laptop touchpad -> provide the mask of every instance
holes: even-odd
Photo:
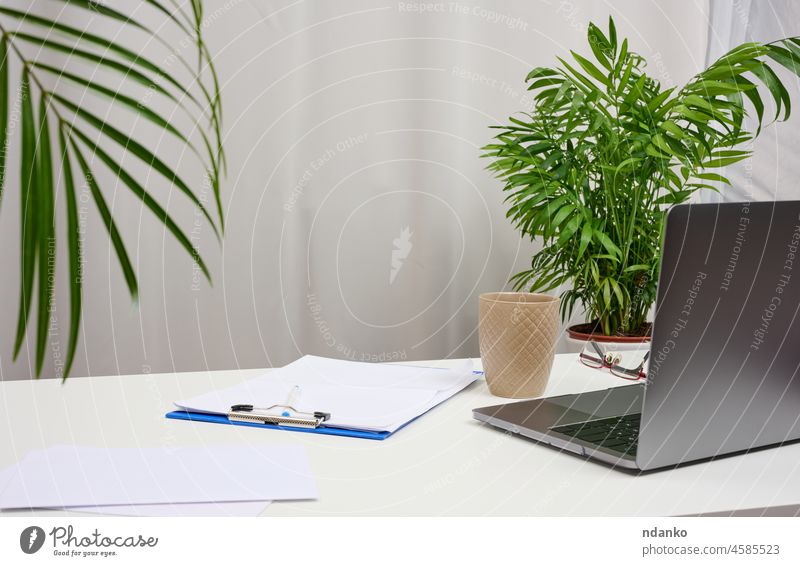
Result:
[[[641,412],[643,401],[643,385],[637,384],[635,385],[625,386],[573,395],[554,397],[546,399],[547,403],[559,406],[590,415],[592,419],[616,416]]]

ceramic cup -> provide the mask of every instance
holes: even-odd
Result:
[[[490,392],[494,395],[509,398],[528,398],[542,395],[547,385],[554,357],[559,328],[559,297],[542,294],[507,292],[484,293],[479,296],[479,334],[480,350],[485,376]]]

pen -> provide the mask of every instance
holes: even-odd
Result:
[[[231,412],[238,412],[267,411],[271,409],[279,407],[284,409],[279,416],[284,417],[291,417],[291,411],[299,412],[293,405],[299,401],[302,392],[299,386],[295,385],[291,389],[287,398],[284,404],[275,405],[265,408],[257,408],[250,404],[236,404],[231,406]]]
[[[299,386],[295,385],[290,391],[284,406],[287,409],[296,410],[294,406],[299,400],[302,392]],[[285,409],[280,416],[287,417],[291,416],[290,411]]]

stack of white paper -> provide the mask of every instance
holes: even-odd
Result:
[[[67,508],[71,510],[131,515],[251,515],[260,513],[270,501],[281,499],[313,499],[318,496],[305,450],[299,446],[265,446],[178,448],[111,449],[75,446],[55,446],[50,448],[31,452],[18,464],[0,475],[0,509],[39,508]]]
[[[330,413],[331,417],[325,424],[329,426],[359,430],[392,432],[462,390],[476,379],[470,361],[456,369],[425,368],[409,366],[365,363],[337,360],[313,356],[306,356],[286,366],[238,385],[174,403],[185,411],[226,415],[234,404],[250,404],[260,408],[284,404],[297,386],[301,393],[292,404],[298,412],[312,413],[316,411]]]

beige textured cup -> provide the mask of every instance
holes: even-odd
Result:
[[[527,398],[541,396],[546,387],[554,358],[559,326],[559,298],[551,295],[528,293],[497,292],[481,294],[479,298],[479,334],[480,350],[485,376],[490,392],[494,395],[510,398]]]

